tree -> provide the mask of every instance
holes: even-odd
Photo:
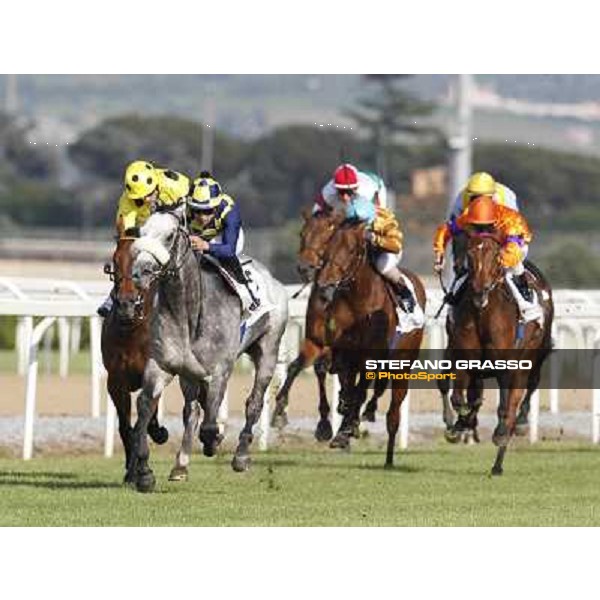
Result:
[[[427,137],[430,141],[439,141],[439,131],[434,127],[424,124],[422,120],[430,117],[434,109],[434,105],[423,101],[402,87],[403,82],[410,75],[365,75],[364,80],[373,90],[370,97],[360,101],[358,108],[350,110],[346,113],[355,120],[361,130],[367,134],[370,150],[368,159],[372,167],[386,179],[389,172],[388,155],[390,147],[404,144]]]
[[[135,115],[127,115],[106,120],[84,133],[70,149],[70,156],[77,165],[91,175],[105,179],[121,179],[126,164],[137,159],[143,159],[181,171],[193,177],[199,174],[202,137],[205,130],[201,123],[177,117],[143,117]],[[215,173],[218,178],[226,179],[235,175],[239,170],[247,149],[245,142],[217,133],[215,137]]]

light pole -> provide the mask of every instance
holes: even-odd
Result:
[[[455,84],[455,108],[454,119],[448,140],[449,154],[449,183],[448,187],[449,197],[448,211],[450,212],[454,200],[471,173],[472,167],[472,110],[471,101],[472,75],[458,75]]]

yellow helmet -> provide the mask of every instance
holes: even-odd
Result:
[[[152,164],[145,161],[134,161],[126,169],[124,182],[126,193],[129,199],[134,200],[143,199],[155,191],[158,185],[158,176]]]
[[[467,182],[466,191],[467,195],[471,197],[482,196],[492,196],[496,191],[496,183],[493,177],[488,172],[477,172],[472,175]]]
[[[221,201],[223,197],[222,189],[218,181],[213,178],[208,172],[203,172],[200,177],[194,180],[192,196],[188,203],[191,208],[198,210],[204,210],[209,211],[217,207]]]

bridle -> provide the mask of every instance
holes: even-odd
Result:
[[[473,278],[472,267],[469,260],[469,277],[471,284],[471,301],[475,304],[476,308],[484,308],[488,305],[489,296],[498,286],[503,281],[504,277],[503,271],[500,267],[498,270],[498,276],[493,279],[492,283],[488,285],[482,290],[478,292],[474,291],[472,285]],[[492,239],[499,247],[501,243],[493,233],[487,233],[481,232],[479,233],[473,233],[469,234],[469,240],[476,238],[477,239]]]
[[[187,231],[181,224],[179,217],[173,213],[164,211],[164,214],[171,216],[177,220],[177,230],[170,248],[168,251],[169,257],[168,261],[163,264],[160,261],[153,253],[149,253],[152,257],[159,265],[160,269],[154,273],[150,279],[149,287],[162,278],[175,277],[179,272],[183,266],[188,255],[191,249],[191,242],[190,237]],[[178,247],[181,235],[185,242],[185,249],[181,256],[178,264],[173,264],[176,260],[176,255],[175,251]]]
[[[346,267],[343,266],[336,263],[334,258],[330,260],[327,252],[322,265],[327,265],[336,266],[344,273],[340,279],[329,282],[325,284],[321,284],[320,287],[332,287],[334,291],[334,294],[343,289],[348,287],[355,279],[361,266],[365,261],[367,253],[367,244],[363,242],[362,244],[359,244],[359,251],[355,254],[352,262]]]
[[[314,248],[314,245],[306,246],[305,237],[301,234],[301,245],[300,252],[307,252],[313,255],[317,259],[314,261],[310,261],[310,266],[314,268],[317,272],[321,270],[325,263],[325,255],[327,250],[327,246],[342,224],[332,220],[329,225],[331,228],[331,234],[327,242],[320,249],[320,251]],[[316,218],[327,218],[326,214],[325,216]]]

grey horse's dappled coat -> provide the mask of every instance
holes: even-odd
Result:
[[[249,465],[249,445],[252,440],[252,428],[260,416],[264,394],[272,378],[277,361],[279,346],[287,321],[288,299],[284,286],[272,277],[265,267],[255,260],[253,264],[262,277],[268,300],[275,308],[261,317],[245,332],[241,344],[241,302],[215,268],[192,250],[187,232],[183,229],[184,207],[171,212],[153,214],[142,229],[142,237],[133,246],[133,276],[137,284],[145,288],[157,280],[157,292],[152,316],[151,351],[145,371],[142,392],[138,400],[138,419],[135,430],[135,451],[129,469],[130,479],[135,481],[139,490],[146,491],[154,487],[154,478],[148,466],[147,420],[161,392],[176,374],[196,385],[195,394],[204,412],[200,433],[205,455],[212,456],[221,440],[217,423],[217,413],[236,359],[242,353],[247,353],[253,360],[256,369],[253,389],[246,402],[246,420],[233,461],[234,470],[245,470]],[[175,469],[188,467],[193,424],[186,421],[186,431]],[[195,395],[189,392],[185,400]]]

